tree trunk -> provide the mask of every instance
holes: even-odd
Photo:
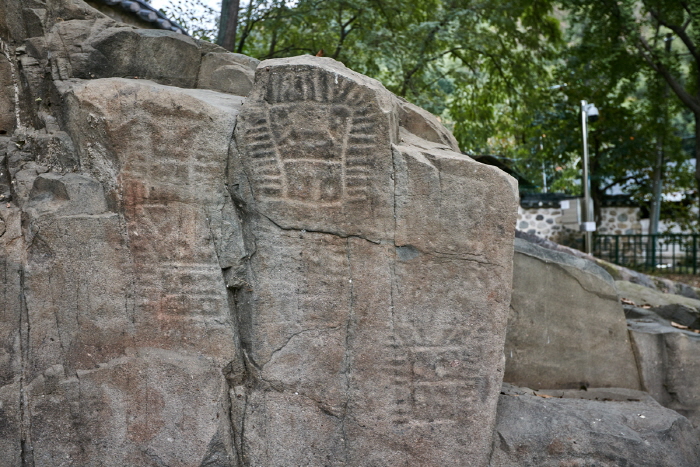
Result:
[[[697,199],[700,204],[700,113],[694,113],[695,125],[695,134],[694,151],[695,163],[696,161],[695,175],[697,187]],[[699,209],[698,214],[700,217],[700,206],[698,206]]]
[[[656,147],[657,151],[657,160],[654,168],[653,179],[653,188],[651,208],[650,211],[649,234],[658,234],[662,196],[662,192],[664,169],[664,150],[662,137],[658,134]]]
[[[240,0],[223,0],[221,12],[219,32],[217,40],[217,43],[229,51],[234,51],[235,47],[236,33],[238,20],[238,16]]]

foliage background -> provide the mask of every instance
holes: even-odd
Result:
[[[600,120],[590,127],[592,196],[598,208],[605,192],[625,192],[647,209],[651,206],[654,171],[660,172],[666,197],[684,202],[666,202],[662,217],[695,229],[697,216],[688,208],[696,202],[695,139],[700,113],[698,70],[700,28],[696,27],[697,0],[686,2],[679,0],[416,0],[409,2],[394,0],[250,0],[240,4],[235,51],[261,59],[317,53],[339,60],[350,68],[379,80],[391,91],[436,114],[452,131],[467,154],[494,154],[510,160],[512,166],[534,184],[534,189],[580,194],[581,123],[580,101],[595,102],[600,111]],[[216,36],[216,11],[197,0],[176,0],[164,12],[181,21],[194,36],[209,40]],[[693,100],[683,99],[680,90],[699,102],[696,110]],[[666,48],[666,37],[674,38]]]

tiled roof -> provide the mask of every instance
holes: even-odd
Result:
[[[580,198],[576,196],[559,193],[520,193],[520,206],[527,209],[546,208],[558,208],[561,201]],[[618,195],[604,195],[601,201],[602,207],[635,207],[640,205],[633,200],[631,196],[626,194]]]
[[[183,34],[187,34],[183,28],[178,24],[166,17],[163,13],[156,9],[144,0],[94,0],[97,2],[114,7],[119,7],[128,13],[138,16],[142,20],[153,24],[158,28],[172,31]]]
[[[520,193],[520,206],[527,209],[548,208],[559,208],[561,201],[566,200],[575,199],[575,196],[558,193]]]

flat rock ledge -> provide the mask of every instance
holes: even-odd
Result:
[[[700,434],[685,417],[672,410],[663,407],[643,392],[612,388],[560,391],[540,391],[504,385],[498,404],[498,414],[493,452],[489,466],[494,467],[528,466],[557,467],[567,465],[616,467],[624,465],[640,467],[695,467],[700,459]]]

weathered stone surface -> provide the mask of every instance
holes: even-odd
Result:
[[[96,11],[80,0],[54,0],[50,1],[34,0],[5,0],[0,5],[0,37],[5,40],[10,39],[16,43],[20,43],[29,38],[41,35],[46,32],[45,26],[50,23],[78,18],[82,20],[95,18]]]
[[[687,419],[675,412],[664,408],[652,400],[631,401],[625,396],[619,399],[613,398],[605,402],[570,398],[538,397],[529,391],[507,388],[499,398],[498,415],[493,454],[490,463],[492,467],[530,466],[545,467],[576,466],[595,466],[616,467],[626,465],[654,467],[696,467],[700,454],[700,435]]]
[[[662,292],[674,294],[698,300],[700,300],[700,296],[698,293],[700,290],[687,284],[680,282],[676,282],[662,277],[652,276],[656,286],[656,289]]]
[[[436,143],[442,144],[454,151],[459,153],[461,151],[457,142],[453,135],[440,123],[436,117],[425,110],[408,102],[402,98],[397,98],[399,109],[400,125],[407,131],[425,140]]]
[[[94,179],[73,173],[62,175],[55,173],[45,173],[37,176],[34,180],[28,203],[27,210],[37,210],[31,213],[38,217],[48,211],[63,216],[87,214],[85,215],[104,214],[107,210],[107,205],[102,185]]]
[[[144,29],[137,29],[115,23],[109,19],[101,19],[93,21],[72,20],[58,23],[53,29],[48,44],[52,57],[51,63],[54,76],[63,80],[74,78],[89,79],[111,77],[124,77],[154,80],[159,83],[190,88],[195,87],[198,75],[201,58],[200,48],[194,39],[171,31]]]
[[[700,335],[647,319],[628,319],[629,329],[639,368],[643,389],[647,391],[660,403],[688,417],[696,427],[700,426],[700,395],[697,390],[700,385]]]
[[[632,305],[623,304],[623,309],[625,313],[625,317],[628,319],[643,319],[648,320],[651,322],[659,322],[666,325],[670,326],[670,321],[663,318],[648,308],[637,307]]]
[[[615,285],[621,298],[625,298],[632,301],[638,306],[645,305],[650,305],[653,307],[658,307],[673,304],[679,304],[694,308],[700,308],[700,300],[696,300],[691,298],[676,294],[666,293],[638,284],[626,281],[615,281]]]
[[[0,236],[0,454],[0,467],[15,467],[22,464],[22,442],[26,428],[21,411],[22,403],[27,400],[22,394],[24,383],[22,379],[23,362],[29,350],[26,344],[27,329],[27,312],[23,299],[23,266],[24,246],[22,242],[21,219],[21,212],[15,205],[0,201],[0,217],[5,230]]]
[[[693,329],[700,329],[700,311],[699,309],[680,304],[670,304],[651,308],[652,311],[667,320],[675,322]]]
[[[573,399],[579,399],[599,401],[612,401],[653,402],[653,397],[646,392],[638,390],[623,388],[589,388],[585,390],[577,389],[545,389],[534,391],[528,388],[518,388],[519,390],[525,390],[525,393],[533,394],[542,397],[547,398],[547,396],[558,398]],[[506,391],[501,391],[512,395],[510,390]],[[509,386],[505,382],[503,386]]]
[[[376,81],[358,75],[331,59],[322,60],[328,70],[320,69],[312,56],[268,61],[258,67],[256,85],[247,101],[249,110],[240,116],[237,137],[247,178],[261,181],[242,188],[244,193],[250,192],[260,213],[282,228],[289,229],[330,232],[343,236],[354,235],[375,241],[389,237],[394,225],[394,215],[391,144],[398,141],[398,121],[394,97]],[[290,72],[280,71],[289,63]]]
[[[675,294],[697,299],[700,298],[697,290],[685,284],[672,281],[668,279],[647,275],[606,261],[572,248],[568,247],[520,230],[516,230],[516,237],[522,238],[548,249],[558,251],[589,260],[601,267],[611,275],[615,281],[626,281],[641,285],[654,290],[658,290],[665,293]]]
[[[259,61],[251,58],[244,55],[232,53],[218,53],[212,52],[203,56],[198,78],[197,83],[198,88],[215,90],[241,96],[246,96],[252,88],[256,69]]]
[[[198,465],[208,458],[229,459],[219,465],[232,465],[238,454],[233,447],[227,374],[241,365],[237,333],[217,251],[227,245],[221,213],[231,202],[224,185],[227,153],[241,98],[202,90],[182,90],[141,80],[105,79],[63,84],[64,117],[71,139],[77,143],[82,174],[35,173],[24,207],[27,260],[21,271],[28,332],[22,345],[31,350],[22,363],[26,397],[23,419],[29,424],[23,441],[31,451],[34,465],[56,465],[55,459],[70,459],[68,465],[135,465]]]
[[[10,141],[10,137],[0,137],[0,206],[2,201],[6,202],[11,200],[11,184],[12,180],[8,168],[7,170],[8,164],[7,148]]]
[[[69,172],[78,169],[80,163],[71,139],[66,133],[61,131],[50,132],[43,131],[25,131],[17,135],[14,140],[10,143],[8,153],[8,167],[10,174],[15,175],[17,171],[32,168],[39,173],[43,173],[49,170],[61,173]]]
[[[199,465],[206,456],[210,441],[218,436],[217,426],[226,424],[228,388],[221,375],[220,363],[210,358],[157,349],[143,348],[133,353],[130,348],[125,356],[117,358],[89,370],[78,370],[70,377],[61,365],[52,366],[34,379],[27,390],[31,415],[33,458],[35,465],[56,466],[56,459],[66,460],[67,465],[104,465],[111,466],[136,465]],[[232,465],[236,453],[224,451],[224,465]]]
[[[254,249],[236,296],[243,344],[249,363],[249,383],[240,397],[246,402],[232,409],[243,421],[242,453],[250,465],[434,465],[487,464],[495,403],[502,374],[502,350],[509,286],[516,196],[510,177],[448,149],[445,144],[431,143],[399,129],[397,102],[379,83],[356,74],[328,58],[300,57],[260,63],[255,85],[239,116],[230,185],[242,214],[246,246]]]
[[[12,133],[16,125],[15,106],[15,91],[13,81],[13,70],[9,61],[3,52],[2,48],[4,44],[0,43],[0,136]]]
[[[516,252],[514,260],[514,283],[505,349],[506,363],[505,382],[534,388],[563,389],[578,389],[582,387],[621,387],[633,389],[640,389],[639,377],[627,332],[624,313],[618,299],[612,278],[602,268],[587,260],[540,247],[521,239],[516,239]]]
[[[21,392],[21,386],[17,377],[17,381],[7,384],[3,383],[0,387],[0,402],[2,405],[0,408],[0,452],[0,467],[16,467],[22,465],[22,427],[20,410],[21,404],[20,396]]]
[[[692,329],[700,329],[700,300],[679,294],[670,293],[666,293],[637,284],[625,281],[616,281],[616,287],[621,298],[631,301],[637,306],[646,306],[649,311],[668,321],[672,321],[691,328]]]

